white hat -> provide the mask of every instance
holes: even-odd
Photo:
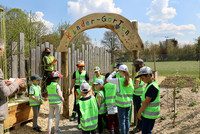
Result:
[[[124,71],[128,71],[128,67],[125,65],[120,65],[119,68],[119,70]]]
[[[86,93],[90,91],[90,85],[85,81],[81,83],[83,84],[80,85],[80,88],[81,92]]]
[[[152,74],[152,69],[150,67],[146,66],[145,66],[141,68],[140,69],[138,74],[139,75],[134,78],[137,78],[143,76],[141,75]]]

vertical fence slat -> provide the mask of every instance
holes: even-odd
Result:
[[[82,60],[86,61],[85,60],[85,45],[82,45]]]
[[[72,72],[76,71],[75,70],[75,61],[76,63],[75,59],[75,55],[74,50],[75,52],[75,47],[73,43],[72,46],[72,52],[71,50],[72,54]]]
[[[45,42],[45,48],[50,48],[49,42]]]
[[[12,67],[12,72],[11,77],[14,78],[18,78],[18,66],[19,68],[18,62],[17,47],[17,42],[13,42],[12,45],[12,65],[11,69]]]
[[[24,48],[24,33],[20,33],[19,37],[20,35],[19,39],[20,38],[19,46],[20,52],[20,56],[19,59],[20,57],[19,62],[20,63],[19,70],[19,77],[21,78],[25,78],[25,63]]]
[[[57,69],[62,75],[61,66],[61,52],[57,52],[57,60],[58,58],[57,65]],[[62,79],[58,79],[60,80],[58,81],[59,85],[62,85]]]
[[[40,73],[40,68],[41,60],[40,55],[41,57],[40,51],[40,47],[38,46],[36,47],[35,56],[35,63],[36,61],[35,68],[35,73],[39,75]]]
[[[35,73],[35,66],[36,68],[35,63],[36,65],[35,60],[36,54],[35,56],[36,52],[35,54],[35,49],[31,49],[31,75],[34,75]]]
[[[55,52],[54,55],[54,59],[58,59],[58,52]],[[54,67],[55,70],[58,70],[58,63],[57,61]]]
[[[71,48],[68,48],[68,68],[69,82],[69,87],[71,87],[72,78],[72,74],[73,72],[72,71],[72,67],[71,69],[72,65],[72,61],[71,63],[72,59],[71,54]]]
[[[51,56],[55,55],[54,54],[54,48],[52,44],[48,45],[51,47],[49,47],[51,50]]]

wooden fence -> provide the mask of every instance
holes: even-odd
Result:
[[[45,47],[49,47],[51,50],[51,55],[53,55],[58,61],[55,66],[55,70],[57,70],[61,72],[61,53],[59,52],[55,52],[55,49],[52,44],[50,44],[47,42],[30,50],[30,56],[27,58],[25,58],[25,52],[24,48],[25,44],[24,39],[24,34],[20,32],[19,39],[20,39],[19,44],[17,42],[13,42],[12,45],[12,51],[11,56],[8,60],[8,77],[17,78],[25,78],[29,79],[31,75],[36,74],[40,75],[42,78],[43,74],[42,58],[42,54],[45,49]],[[111,66],[111,57],[110,53],[107,52],[105,48],[101,47],[95,47],[91,45],[82,45],[82,49],[78,50],[80,49],[75,50],[75,44],[72,44],[71,48],[68,48],[68,59],[69,87],[70,87],[72,79],[73,72],[77,70],[77,69],[76,65],[78,60],[84,60],[85,62],[85,70],[89,73],[90,81],[92,81],[93,76],[94,78],[94,73],[93,69],[95,66],[99,66],[101,68],[101,72],[104,73],[110,72]],[[61,84],[61,88],[62,86],[62,80],[58,82]]]

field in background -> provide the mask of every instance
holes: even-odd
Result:
[[[195,77],[199,77],[199,62],[197,61],[167,61],[165,62],[156,62],[156,69],[158,73],[158,75],[163,76],[168,76],[177,74],[187,76]],[[145,66],[148,66],[152,68],[153,71],[154,69],[154,63],[152,62],[145,62]],[[129,68],[129,72],[132,73],[132,63],[130,62],[124,62],[128,67]]]

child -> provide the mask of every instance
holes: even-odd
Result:
[[[116,71],[113,72],[107,79],[107,81],[111,83],[116,84],[116,90],[117,90],[115,102],[117,106],[118,110],[118,116],[121,132],[121,134],[129,134],[129,115],[130,109],[132,104],[133,94],[134,89],[132,80],[131,80],[129,75],[128,68],[126,65],[121,65],[120,64],[119,69],[120,78],[114,78],[112,77],[116,75]]]
[[[61,107],[61,102],[65,103],[64,102],[64,99],[62,95],[61,89],[58,83],[57,82],[59,78],[63,77],[63,75],[61,75],[59,71],[53,71],[52,73],[51,84],[47,86],[48,97],[49,103],[49,112],[48,129],[48,134],[51,134],[51,128],[54,115],[54,111],[55,113],[55,134],[59,133],[59,131],[60,131],[58,126],[59,126],[60,115]]]
[[[98,91],[96,97],[96,99],[100,108],[98,112],[98,124],[99,134],[102,134],[103,132],[103,119],[105,123],[109,122],[107,121],[106,112],[107,112],[105,102],[105,93],[104,88],[103,84],[104,86],[104,81],[101,79],[97,79],[96,82],[94,82],[96,90]]]
[[[141,68],[137,77],[135,78],[141,77],[142,81],[143,81],[148,84],[147,85],[142,95],[142,100],[141,98],[142,104],[142,105],[138,112],[138,116],[137,114],[138,119],[142,120],[142,134],[151,134],[151,132],[154,126],[155,120],[155,119],[159,118],[160,108],[160,92],[159,87],[156,81],[155,82],[152,76],[152,69],[146,66]]]
[[[117,90],[116,89],[116,85],[108,82],[106,81],[105,82],[105,86],[104,84],[105,92],[105,102],[107,110],[108,116],[108,126],[110,134],[114,134],[114,124],[115,126],[115,134],[119,134],[119,127],[118,114],[117,107],[115,103],[115,98]],[[108,79],[107,78],[110,74],[111,73],[107,73],[105,77],[105,79]]]
[[[97,79],[102,79],[104,81],[105,78],[102,74],[101,76],[100,67],[96,66],[94,69],[94,71],[95,75],[93,79],[93,83],[95,82],[96,82]],[[92,88],[94,91],[95,95],[95,97],[98,92],[95,87],[94,84],[92,84]]]
[[[81,122],[82,134],[96,134],[96,129],[98,125],[98,106],[97,102],[90,89],[90,85],[86,82],[82,82],[81,86],[80,84],[81,95],[79,96],[82,96],[79,101],[77,106],[79,107],[79,110]]]
[[[43,79],[36,74],[31,76],[32,85],[30,86],[29,93],[29,102],[31,107],[32,105],[33,111],[33,130],[37,131],[38,132],[42,132],[41,129],[41,128],[39,125],[38,127],[37,120],[39,114],[40,108],[41,103],[42,105],[41,89],[41,87],[39,86],[40,80]]]
[[[133,65],[135,66],[135,69],[136,73],[134,77],[133,78],[134,92],[133,99],[133,103],[135,107],[137,114],[141,106],[141,97],[144,90],[144,83],[139,76],[139,78],[134,78],[138,75],[140,68],[142,68],[144,65],[144,61],[141,59],[136,59]],[[141,131],[142,124],[141,124],[142,122],[138,119],[137,125],[135,129],[132,131],[135,133]]]

